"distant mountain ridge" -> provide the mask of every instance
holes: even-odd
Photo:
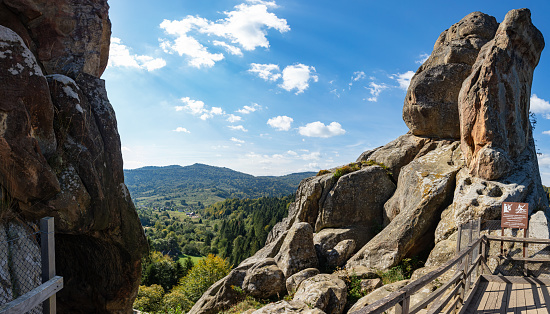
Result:
[[[223,167],[219,167],[196,163],[189,166],[181,166],[175,165],[162,167],[150,166],[129,170],[124,170],[125,182],[135,203],[141,205],[166,206],[168,202],[171,207],[180,207],[207,206],[228,198],[249,198],[253,199],[267,196],[274,197],[283,196],[294,193],[302,179],[315,175],[315,172],[309,172],[295,173],[283,176],[254,176]]]

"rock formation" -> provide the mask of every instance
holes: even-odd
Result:
[[[4,225],[9,220],[35,221],[46,216],[55,216],[57,273],[64,277],[64,288],[57,296],[59,312],[72,313],[129,312],[136,295],[141,273],[141,257],[148,247],[123,177],[121,149],[115,114],[108,100],[104,84],[100,77],[107,64],[110,40],[110,26],[107,1],[57,0],[53,2],[4,0],[0,4],[0,95],[0,183],[2,191],[2,205],[0,212]]]
[[[292,313],[305,312],[304,302],[312,304],[316,310],[333,312],[334,307],[326,306],[325,301],[338,294],[320,286],[321,279],[342,274],[328,274],[337,266],[345,265],[345,274],[354,273],[363,278],[369,278],[398,264],[403,258],[429,254],[425,269],[416,271],[414,278],[445,262],[454,255],[457,226],[471,219],[481,218],[482,222],[499,218],[501,205],[503,201],[528,202],[530,213],[541,229],[548,228],[548,200],[541,184],[531,127],[528,117],[532,76],[544,45],[543,37],[531,22],[529,9],[511,10],[499,25],[495,18],[480,12],[471,13],[442,33],[437,40],[431,55],[413,77],[404,102],[403,119],[411,131],[384,146],[363,153],[356,162],[325,174],[303,180],[289,209],[288,217],[274,227],[268,237],[266,246],[206,292],[190,313],[213,313],[236,301],[228,291],[219,287],[238,284],[242,288],[245,276],[266,258],[274,258],[285,276],[289,294],[296,293],[292,302],[282,301],[268,305],[255,313],[279,312]],[[351,310],[355,310],[375,301],[408,283],[404,281],[381,287],[359,301]],[[287,243],[300,242],[299,254],[309,252],[314,245],[317,257],[309,256],[311,264],[303,263],[305,255],[281,260],[281,252],[289,252]],[[338,281],[332,279],[333,286],[339,286]],[[292,258],[302,262],[293,265]],[[425,295],[431,291],[420,291]]]

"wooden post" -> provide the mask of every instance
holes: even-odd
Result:
[[[456,251],[456,255],[458,255],[460,251],[461,247],[462,229],[462,225],[459,225],[458,227],[457,234]],[[461,270],[460,269],[460,263],[461,262],[457,263],[457,271]]]
[[[54,217],[46,217],[40,220],[41,240],[41,250],[42,272],[42,282],[44,283],[55,277],[55,250],[54,227]],[[52,314],[56,313],[56,296],[55,294],[43,302],[43,314]]]
[[[395,306],[395,314],[409,314],[410,298],[410,296],[406,296],[404,299]]]
[[[528,243],[527,242],[523,242],[523,258],[527,257],[526,256],[526,253],[528,245]],[[529,236],[529,231],[528,226],[527,224],[527,228],[524,229],[524,237],[526,240]],[[527,270],[527,262],[528,261],[524,260],[524,276],[528,277]]]

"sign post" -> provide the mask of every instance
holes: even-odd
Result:
[[[524,238],[528,238],[528,203],[507,202],[503,202],[501,212],[501,235],[504,236],[504,228],[515,228],[524,229]],[[526,258],[527,243],[523,241],[523,258]],[[503,248],[503,243],[501,240],[501,254],[504,255]],[[526,263],[524,260],[524,267],[526,273]]]

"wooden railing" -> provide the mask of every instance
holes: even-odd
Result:
[[[353,313],[354,314],[374,314],[383,313],[394,307],[396,314],[412,314],[417,313],[430,305],[427,313],[450,313],[458,309],[462,314],[473,297],[482,277],[490,276],[491,272],[487,264],[488,245],[489,241],[516,242],[527,244],[541,244],[550,245],[550,239],[520,238],[486,235],[479,236],[479,229],[474,236],[470,230],[469,244],[453,258],[435,270],[427,274],[404,287],[373,303]],[[450,280],[438,288],[421,301],[411,306],[410,302],[411,296],[446,272],[450,270],[455,266],[459,268]],[[536,263],[545,262],[550,262],[550,258],[528,257],[512,257],[500,255],[501,259]],[[457,239],[457,247],[460,248],[460,227]],[[476,278],[472,281],[472,274],[477,268]],[[475,235],[478,239],[472,240]],[[477,257],[472,261],[473,256]]]
[[[54,218],[47,217],[40,220],[41,250],[42,276],[42,284],[30,291],[20,296],[16,299],[0,306],[0,314],[16,314],[28,312],[42,303],[44,314],[56,314],[56,293],[63,288],[63,278],[55,275],[55,250],[54,227]]]

